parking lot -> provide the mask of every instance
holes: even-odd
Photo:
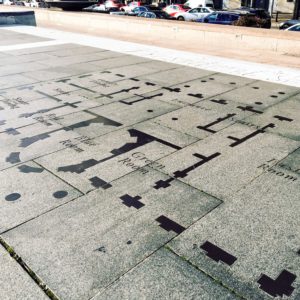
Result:
[[[190,0],[183,4],[174,4],[162,2],[142,1],[135,1],[105,0],[91,1],[58,1],[28,0],[24,1],[18,0],[3,0],[3,5],[8,6],[48,9],[72,11],[82,11],[88,13],[99,13],[116,15],[122,17],[137,17],[151,19],[165,19],[171,21],[183,21],[210,24],[228,25],[269,29],[273,28],[285,30],[289,27],[298,23],[297,20],[291,20],[291,23],[285,23],[288,19],[293,19],[293,12],[287,13],[276,10],[271,16],[267,9],[261,8],[240,7],[230,8],[215,6],[213,0]]]

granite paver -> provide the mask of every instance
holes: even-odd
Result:
[[[0,53],[0,221],[1,241],[13,248],[16,253],[40,279],[39,286],[1,247],[0,299],[47,299],[43,290],[45,285],[60,299],[84,300],[127,299],[299,299],[300,291],[299,199],[300,149],[299,88],[276,84],[199,69],[71,43],[45,46],[46,39],[5,30],[0,28],[1,45],[20,46]],[[24,47],[29,42],[32,48]]]

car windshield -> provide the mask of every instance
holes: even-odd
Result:
[[[289,31],[300,31],[300,24],[296,25],[289,29]]]
[[[209,14],[208,19],[211,21],[215,21],[217,17],[217,15],[218,14],[214,13],[210,15]]]
[[[169,14],[165,13],[167,12],[160,11],[159,12],[155,12],[155,13],[158,19],[159,18],[169,18],[170,17]]]

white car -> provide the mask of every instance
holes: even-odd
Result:
[[[129,13],[127,12],[132,12],[133,9],[139,6],[141,6],[141,2],[135,1],[132,2],[127,5],[128,6],[123,6],[120,10]]]
[[[188,10],[187,12],[180,12],[174,15],[174,16],[177,20],[184,21],[194,21],[198,19],[201,19],[205,17],[214,11],[212,8],[208,7],[199,7]]]
[[[31,0],[24,2],[25,6],[34,7],[39,7],[39,2],[38,2],[35,0]]]
[[[9,0],[3,0],[3,5],[13,5],[13,2]]]

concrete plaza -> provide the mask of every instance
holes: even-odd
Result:
[[[123,53],[118,49],[110,51],[100,44],[96,47],[52,39],[9,27],[0,29],[0,184],[0,300],[68,299],[73,300],[140,299],[300,299],[300,134],[300,87],[291,80],[288,85],[258,80],[253,76],[238,76]]]

